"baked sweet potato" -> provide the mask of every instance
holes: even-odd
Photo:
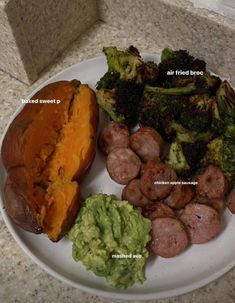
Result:
[[[58,241],[69,229],[73,223],[78,211],[80,202],[80,188],[79,183],[84,175],[88,170],[94,158],[96,149],[96,133],[98,125],[98,109],[95,94],[89,87],[76,80],[56,82],[48,85],[35,94],[31,99],[38,100],[38,104],[27,104],[11,124],[3,141],[2,150],[2,160],[8,174],[4,191],[4,203],[7,213],[15,223],[24,229],[36,233],[45,232],[51,240]],[[60,100],[59,104],[40,103],[40,100],[55,100]]]

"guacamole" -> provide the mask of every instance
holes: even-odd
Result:
[[[148,251],[146,245],[150,239],[151,222],[142,216],[139,208],[135,209],[129,202],[118,200],[114,195],[100,194],[96,194],[87,198],[84,203],[76,220],[75,224],[69,232],[69,238],[73,243],[72,254],[75,261],[82,261],[86,268],[92,271],[98,276],[105,277],[107,281],[111,286],[119,288],[126,288],[131,286],[135,283],[143,283],[145,279],[144,268],[146,260],[148,256]]]

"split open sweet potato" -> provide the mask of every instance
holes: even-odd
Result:
[[[98,109],[95,94],[89,87],[76,80],[70,81],[61,81],[50,84],[43,88],[32,97],[33,101],[38,99],[38,104],[27,104],[11,124],[3,141],[2,150],[2,160],[8,173],[4,193],[4,203],[7,213],[15,223],[26,230],[36,233],[45,232],[51,240],[57,241],[66,233],[73,223],[78,211],[80,202],[80,187],[79,183],[84,175],[88,170],[94,158],[96,149],[96,132],[98,125]],[[57,104],[40,103],[40,100],[55,100],[61,101]]]

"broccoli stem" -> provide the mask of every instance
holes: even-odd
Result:
[[[172,95],[186,95],[194,93],[197,89],[196,85],[193,83],[191,83],[184,87],[167,88],[157,87],[155,87],[147,85],[145,87],[145,91],[147,91],[152,92],[157,94]]]

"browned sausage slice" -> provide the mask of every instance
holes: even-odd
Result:
[[[224,196],[226,192],[228,187],[228,183],[221,169],[214,165],[210,165],[204,169],[197,177],[196,180],[198,183],[196,186],[196,192],[200,195],[209,199],[213,199],[220,198]]]
[[[136,152],[139,157],[145,162],[161,155],[163,149],[164,143],[162,138],[158,132],[154,129],[150,127],[140,127],[137,132],[133,133],[130,137],[130,146],[132,150]]]
[[[175,214],[173,210],[163,202],[159,201],[160,202],[152,202],[148,204],[145,206],[144,207],[142,211],[143,216],[151,220],[153,220],[160,217],[175,217]]]
[[[205,243],[217,236],[221,229],[220,217],[217,211],[213,208],[207,205],[196,203],[189,203],[181,213],[180,218],[185,225],[188,231],[190,237],[191,243],[196,244],[200,244]]]
[[[152,239],[150,243],[150,247],[154,254],[166,258],[174,257],[184,251],[189,244],[188,236],[184,226],[177,218],[161,217],[156,219],[152,221]]]
[[[214,208],[220,215],[222,214],[225,208],[225,202],[223,198],[214,199],[210,199],[197,195],[190,201],[193,203],[205,204],[210,206]]]
[[[128,147],[129,145],[129,139],[130,133],[128,128],[125,124],[117,122],[110,122],[104,127],[100,133],[98,142],[100,150],[106,155],[110,152],[116,148]]]
[[[227,206],[232,213],[235,214],[235,185],[232,190],[230,192],[227,197]]]
[[[141,163],[140,159],[138,157],[131,149],[127,148],[118,148],[120,149],[116,149],[109,153],[107,158],[106,165],[109,174],[111,178],[115,181],[120,184],[126,184],[133,179],[139,174]]]
[[[133,179],[123,188],[122,195],[122,199],[125,200],[129,201],[132,205],[140,207],[142,207],[149,203],[150,202],[148,198],[144,196],[140,189],[140,180],[138,179]]]
[[[173,169],[169,166],[159,162],[155,159],[148,162],[145,170],[140,180],[140,186],[141,190],[145,196],[151,200],[160,200],[165,198],[170,192],[173,186],[170,182],[176,181],[177,177],[176,174]]]
[[[170,207],[175,208],[183,208],[186,204],[190,202],[194,195],[194,191],[192,186],[188,184],[183,184],[182,182],[183,182],[186,181],[180,178],[177,181],[181,182],[180,184],[176,184],[171,191],[169,196],[165,199],[165,201]]]

